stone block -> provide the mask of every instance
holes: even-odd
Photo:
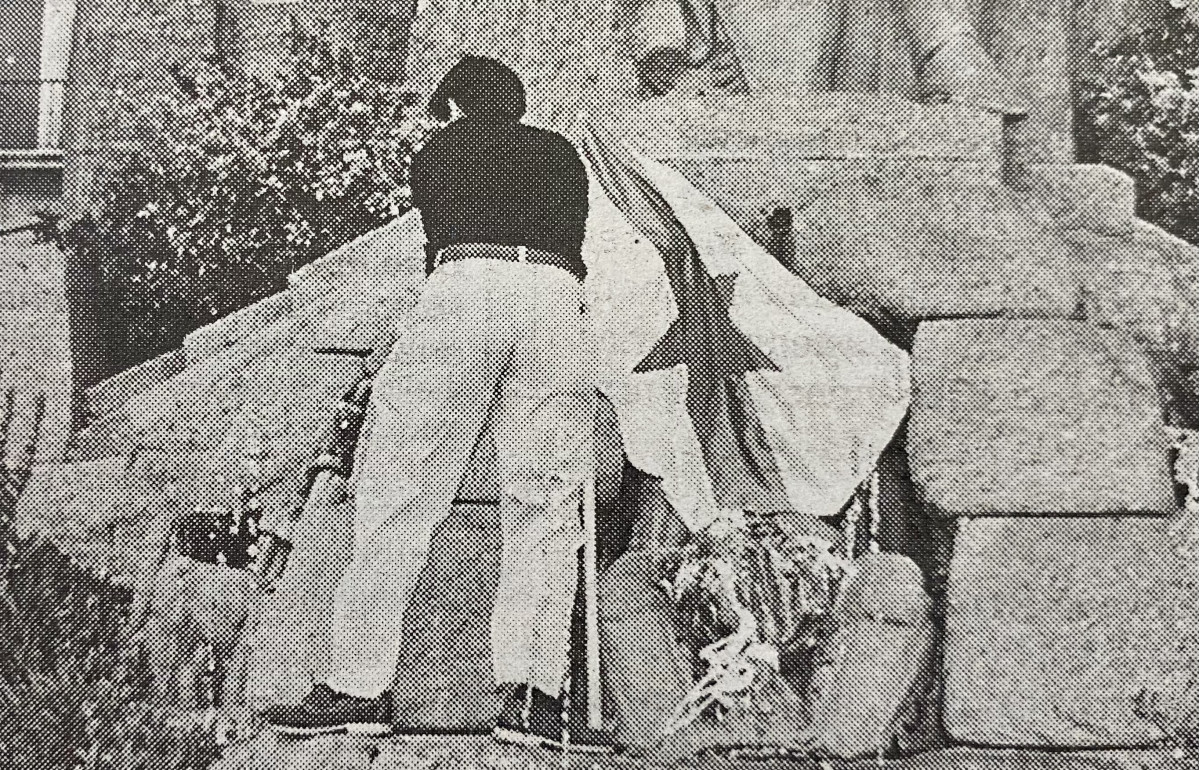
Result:
[[[1188,381],[1199,366],[1199,248],[1148,223],[1136,219],[1129,233],[1117,236],[1102,236],[1090,231],[1076,231],[1065,234],[1076,254],[1077,272],[1082,288],[1082,309],[1089,324],[1126,330],[1146,352],[1165,404],[1168,424],[1191,427],[1199,424],[1199,390]]]
[[[269,335],[265,340],[245,344],[189,367],[176,377],[131,399],[125,406],[89,426],[78,435],[77,452],[80,459],[130,453],[141,447],[172,448],[186,447],[197,452],[218,449],[231,430],[249,425],[260,431],[271,459],[268,464],[277,469],[292,468],[312,456],[323,433],[329,428],[339,401],[363,372],[363,361],[355,356],[318,354]]]
[[[890,93],[861,94],[833,92],[801,94],[762,93],[737,95],[690,96],[677,94],[636,104],[636,108],[611,119],[619,134],[647,155],[666,161],[673,157],[770,157],[786,162],[807,159],[854,158],[859,157],[952,160],[998,165],[1001,154],[1001,125],[998,116],[956,105],[923,105]]]
[[[491,619],[499,573],[500,545],[498,509],[492,506],[456,506],[454,512],[435,533],[428,558],[409,601],[403,621],[403,640],[393,689],[397,724],[406,731],[461,732],[489,732],[499,706],[491,659]]]
[[[187,365],[186,352],[181,348],[170,351],[124,371],[87,389],[86,396],[88,411],[93,418],[102,416],[118,409],[136,395],[164,382],[183,371]]]
[[[815,750],[823,755],[848,758],[872,756],[889,748],[894,740],[903,743],[917,728],[931,683],[936,635],[932,617],[932,601],[923,588],[923,576],[913,561],[894,554],[876,554],[860,559],[839,600],[837,610],[838,628],[830,642],[833,659],[831,671],[821,673],[821,680],[829,683],[816,694],[812,722],[807,729]]]
[[[1073,253],[1051,222],[1039,220],[1020,198],[995,177],[965,172],[880,167],[846,174],[837,186],[818,192],[814,201],[802,211],[802,227],[796,232],[799,274],[819,293],[877,322],[907,321],[930,318],[1007,316],[1028,317],[1066,317],[1076,311],[1078,292],[1072,264]]]
[[[1174,509],[1169,453],[1157,391],[1144,356],[1125,333],[1093,327],[1081,322],[998,319],[925,322],[918,327],[913,350],[913,394],[907,445],[912,477],[933,511],[946,517],[1132,514],[1169,515]]]
[[[28,485],[18,502],[15,519],[17,533],[21,536],[40,534],[51,540],[65,553],[93,569],[117,571],[108,530],[110,525],[122,516],[123,488],[126,466],[126,458],[109,458],[85,463],[59,463],[34,466]]]
[[[784,234],[793,240],[796,257],[788,266],[823,296],[867,318],[882,330],[926,318],[1015,316],[1028,317],[1070,317],[1080,302],[1075,252],[1043,205],[1001,183],[997,170],[976,162],[874,157],[835,159],[794,159],[781,156],[733,157],[713,153],[663,159],[713,200],[758,242],[769,246],[772,231],[766,218],[780,208],[790,209],[794,229]]]
[[[1135,217],[1135,188],[1131,177],[1111,167],[1099,164],[1033,164],[1027,169],[1027,173],[1020,181],[1030,194],[1044,206],[1060,227],[1066,230],[1082,230],[1108,236],[1132,234]]]
[[[248,337],[285,318],[293,309],[293,298],[289,292],[281,292],[269,296],[236,311],[212,323],[199,328],[185,336],[183,346],[188,365],[218,354]]]
[[[375,294],[379,285],[389,286],[401,275],[404,282],[414,282],[424,274],[424,236],[419,211],[413,210],[394,221],[363,235],[305,266],[289,276],[288,285],[294,307],[301,308],[338,292],[361,290],[371,297]]]
[[[1149,691],[1164,696],[1183,692],[1199,667],[1199,595],[1196,591],[1195,554],[1176,554],[1166,520],[1135,518],[1060,518],[1052,519],[975,519],[964,523],[957,535],[950,573],[944,671],[944,725],[953,740],[967,744],[1059,748],[1148,747],[1163,739],[1163,731],[1137,707]]]

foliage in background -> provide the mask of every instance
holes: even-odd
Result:
[[[1179,10],[1152,28],[1132,31],[1119,39],[1097,45],[1092,54],[1097,58],[1096,75],[1079,84],[1079,148],[1084,161],[1105,163],[1129,174],[1136,182],[1138,215],[1193,243],[1199,244],[1199,18]]]
[[[201,711],[162,708],[152,704],[149,672],[136,647],[129,643],[128,624],[132,592],[78,566],[47,541],[32,537],[6,540],[7,561],[0,575],[0,766],[46,770],[204,770],[219,756],[218,726]]]
[[[83,568],[48,541],[36,536],[19,537],[12,531],[17,502],[29,478],[45,406],[43,397],[36,408],[33,437],[25,449],[24,462],[16,466],[0,465],[0,767],[45,770],[204,770],[217,758],[220,745],[230,737],[224,724],[204,712],[161,708],[152,705],[150,672],[132,638],[130,619],[134,596],[130,589]],[[8,391],[0,423],[0,455],[4,455],[13,418],[14,392]]]
[[[306,43],[282,68],[280,76],[269,80],[232,73],[206,61],[193,62],[163,75],[176,80],[176,93],[151,104],[126,104],[143,128],[133,150],[101,171],[89,212],[73,222],[46,220],[42,235],[75,254],[77,263],[96,266],[99,282],[99,314],[110,326],[112,368],[116,371],[179,345],[185,333],[285,287],[287,275],[298,267],[404,213],[410,206],[407,170],[412,154],[432,127],[412,105],[412,94],[359,73],[358,61],[315,39]]]

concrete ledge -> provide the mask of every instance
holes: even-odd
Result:
[[[180,348],[163,354],[111,377],[87,389],[85,396],[88,410],[92,417],[99,417],[112,412],[124,405],[132,398],[178,374],[184,370],[188,363],[184,349]]]

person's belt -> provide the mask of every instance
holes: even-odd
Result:
[[[579,260],[573,260],[561,254],[527,247],[480,243],[467,243],[448,246],[437,252],[437,265],[459,260],[480,258],[548,265],[558,267],[568,272],[582,282],[585,276],[580,273]]]

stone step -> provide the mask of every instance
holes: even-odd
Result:
[[[1166,516],[1175,512],[1169,452],[1157,390],[1144,356],[1127,334],[1078,322],[1008,319],[922,322],[916,333],[912,362],[913,394],[906,444],[912,477],[932,512],[941,516],[1085,516],[1131,514]]]
[[[831,93],[714,95],[697,97],[677,94],[641,103],[610,119],[620,137],[651,157],[664,159],[700,156],[708,158],[733,157],[777,158],[785,161],[872,158],[932,159],[983,163],[997,172],[1003,155],[1001,118],[996,115],[954,105],[923,105],[894,94]]]
[[[1136,193],[1132,178],[1116,169],[1100,164],[1034,164],[1029,166],[1017,185],[1041,202],[1063,230],[1084,231],[1106,236],[1131,235],[1134,229]]]
[[[1149,747],[1169,738],[1144,704],[1181,697],[1199,669],[1199,595],[1196,591],[1195,553],[1177,553],[1170,522],[1158,519],[1116,518],[1003,519],[969,519],[957,532],[949,580],[945,658],[944,725],[952,740],[977,745],[1075,748],[1104,747]]]

